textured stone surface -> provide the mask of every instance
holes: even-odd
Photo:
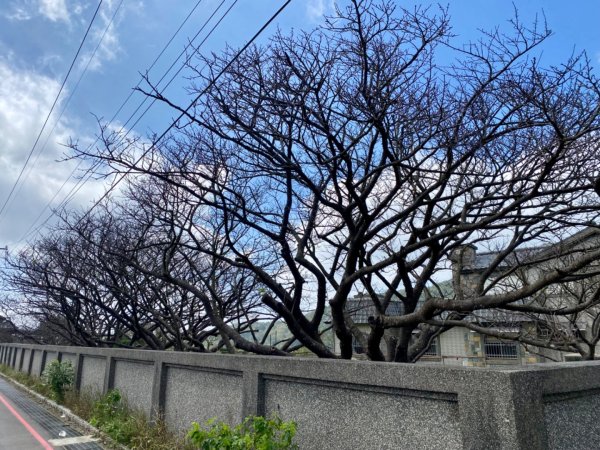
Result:
[[[33,360],[31,368],[31,374],[35,376],[39,376],[40,374],[41,365],[42,361],[42,351],[38,350],[33,352]]]
[[[62,361],[64,362],[68,361],[71,362],[72,365],[75,366],[77,358],[77,357],[75,354],[71,353],[62,353]]]
[[[24,350],[19,348],[15,350],[16,358],[10,362],[11,367],[12,367],[18,371],[21,355],[23,351]]]
[[[385,449],[461,449],[462,444],[457,403],[432,393],[421,393],[417,396],[410,392],[377,390],[356,386],[317,385],[286,380],[265,380],[265,413],[277,412],[283,419],[296,421],[298,425],[297,439],[301,449],[343,449],[360,448]]]
[[[29,365],[32,352],[31,349],[26,348],[28,349],[24,349],[23,364],[20,370],[23,372],[27,372]]]
[[[41,351],[81,354],[82,387],[93,386],[97,389],[111,384],[135,383],[133,397],[151,396],[155,406],[163,406],[168,424],[178,431],[186,431],[193,420],[203,422],[212,417],[236,424],[244,415],[277,411],[285,418],[298,421],[301,448],[379,449],[392,448],[455,448],[495,450],[563,448],[600,448],[600,440],[595,413],[600,405],[600,361],[577,363],[546,364],[492,369],[293,358],[149,351],[139,350],[6,344],[8,350],[25,349],[24,370],[29,367],[28,351],[34,348],[41,358]],[[105,376],[107,361],[112,361],[112,376]],[[123,361],[134,365],[117,367]],[[147,382],[151,370],[152,380]]]
[[[535,372],[517,371],[484,371],[472,372],[473,378],[466,381],[459,395],[460,414],[464,448],[484,448],[488,450],[537,449],[545,449],[545,433],[541,411],[541,382]]]
[[[46,357],[44,365],[44,370],[53,360],[57,360],[58,358],[58,352],[54,351],[48,351],[46,355]]]
[[[600,422],[598,415],[600,408],[600,392],[595,391],[591,392],[581,392],[576,395],[556,398],[544,403],[544,415],[548,438],[548,448],[560,450],[573,449],[595,449],[600,448]]]
[[[83,390],[102,392],[104,381],[105,367],[106,363],[105,358],[100,358],[85,356],[83,360],[81,372],[81,381],[80,388]]]
[[[167,424],[181,430],[187,430],[193,421],[202,424],[211,418],[215,417],[222,421],[232,424],[238,423],[241,419],[242,403],[242,376],[231,373],[222,373],[214,371],[191,370],[177,367],[166,367],[165,418]]]
[[[126,361],[115,360],[113,387],[118,389],[125,398],[130,406],[147,414],[150,413],[153,376],[154,372],[153,365],[149,364],[143,364]]]

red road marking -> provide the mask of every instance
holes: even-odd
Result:
[[[29,432],[42,446],[46,450],[54,450],[52,446],[45,440],[41,436],[7,401],[1,393],[0,395],[0,402],[4,404],[9,411],[18,419]]]

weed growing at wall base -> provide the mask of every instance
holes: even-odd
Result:
[[[45,384],[49,386],[52,391],[52,397],[56,402],[60,404],[64,403],[66,390],[71,387],[74,381],[74,370],[70,361],[61,362],[57,360],[52,360],[46,367],[43,373],[42,378]]]
[[[209,420],[205,427],[200,427],[199,423],[194,422],[187,436],[198,449],[205,450],[295,450],[299,448],[293,441],[296,431],[296,425],[293,421],[283,422],[276,414],[268,418],[257,416],[249,416],[239,425],[232,427],[222,422],[217,423],[215,419]]]
[[[91,417],[89,423],[107,434],[120,444],[129,444],[134,433],[133,417],[129,412],[118,390],[111,390],[95,402],[93,408]]]
[[[215,419],[210,420],[202,427],[195,422],[186,437],[178,436],[168,430],[163,420],[150,422],[142,412],[131,409],[118,390],[112,390],[103,396],[96,392],[86,391],[79,392],[67,389],[72,383],[70,365],[52,361],[44,372],[43,379],[17,371],[5,365],[0,365],[0,372],[44,396],[56,399],[62,394],[62,403],[74,413],[108,435],[115,441],[133,450],[274,450],[296,450],[300,447],[293,443],[297,425],[293,422],[285,422],[275,415],[267,418],[258,416],[247,417],[241,424],[233,427],[223,423],[217,423]]]
[[[193,450],[192,445],[183,438],[177,436],[169,431],[161,419],[151,424],[142,413],[131,409],[119,391],[115,389],[97,399],[94,403],[88,420],[91,424],[107,434],[117,442],[132,449],[157,450]]]

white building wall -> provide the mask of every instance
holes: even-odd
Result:
[[[450,365],[463,365],[464,360],[467,355],[466,347],[465,343],[466,339],[465,333],[469,332],[464,328],[453,328],[440,335],[440,353],[445,364]]]

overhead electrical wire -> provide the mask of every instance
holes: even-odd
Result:
[[[70,93],[53,126],[46,138],[32,165],[31,165],[28,173],[31,173],[32,169],[36,165],[37,161],[48,143],[51,136],[58,125],[76,92],[91,63],[99,49],[105,37],[113,23],[117,15],[123,4],[124,0],[120,0],[104,30],[98,42],[88,60],[78,79]],[[27,173],[21,185],[22,186],[28,175]]]
[[[51,218],[58,211],[65,208],[83,186],[92,176],[91,169],[88,169],[82,177],[71,189],[60,204],[51,213],[36,229],[32,231],[33,224],[28,230],[17,242],[17,246],[30,235],[38,232]],[[164,73],[160,80],[161,81],[165,78],[181,57],[188,49],[225,2],[225,0],[223,0],[217,7],[192,39]],[[196,52],[212,34],[216,28],[229,13],[232,8],[239,0],[235,0],[232,4],[221,17],[216,24],[205,37],[198,46]],[[138,83],[110,120],[109,124],[113,122],[118,114],[135,92],[144,78],[142,78]],[[163,89],[162,92],[166,89],[189,61],[190,55]],[[134,127],[148,111],[154,103],[154,100],[143,112],[134,123]],[[140,108],[144,103],[146,99],[144,100],[129,117],[125,123],[128,124]],[[130,127],[120,138],[117,142],[122,142],[127,136],[133,127]],[[174,34],[161,52],[161,55],[171,42],[175,36]],[[88,146],[88,151],[99,141],[98,137],[94,142]],[[202,0],[199,0],[184,22],[186,21],[194,10]],[[74,173],[73,171],[69,177],[63,184],[59,190],[61,190]],[[151,70],[158,60],[158,56],[147,71]],[[124,124],[116,134],[120,134],[123,130],[125,125]],[[35,220],[36,224],[41,216],[41,214]],[[56,194],[51,201],[52,203],[56,197]],[[181,30],[181,25],[177,31]]]
[[[76,183],[62,201],[41,224],[35,230],[31,231],[32,226],[19,240],[16,245],[19,244],[29,236],[40,231],[43,227],[59,210],[64,209],[69,202],[83,186],[93,175],[88,168],[87,173]],[[161,77],[159,83],[164,79],[177,63],[216,14],[226,0],[222,0],[192,39],[188,43]],[[218,26],[227,16],[235,5],[240,0],[234,0],[230,7],[225,11],[201,42],[195,48],[194,53],[198,52],[201,47],[212,34]],[[154,99],[150,105],[146,108],[134,123],[117,141],[117,143],[122,142],[134,127],[148,111],[155,101]],[[181,65],[181,66],[161,90],[162,93],[173,82],[176,77],[185,67],[191,58],[191,54]],[[119,112],[120,112],[144,79],[144,76],[138,83],[110,120],[109,124],[113,122]],[[124,128],[132,119],[147,99],[146,97],[129,117],[125,123],[117,133],[120,134]],[[99,141],[98,137],[93,143],[88,146],[88,151]],[[158,60],[158,56],[147,71],[151,70]],[[174,36],[169,41],[170,44]],[[37,217],[36,222],[40,219]]]
[[[200,48],[212,34],[215,30],[230,12],[233,7],[237,4],[239,0],[234,0],[233,2],[207,34],[204,38],[198,45],[193,53],[189,55],[165,86],[161,88],[161,94],[169,86],[189,62],[193,54],[197,53]],[[164,79],[179,60],[186,52],[192,44],[216,14],[226,0],[222,0],[192,39],[188,43],[175,59],[156,84],[157,88]],[[118,134],[126,127],[136,114],[147,101],[149,97],[145,97],[142,101],[119,130]],[[151,106],[156,102],[154,98],[149,105],[130,127],[128,131],[136,126],[144,115],[147,113]],[[142,79],[135,87],[133,92],[140,87],[140,83],[144,80],[143,76]]]
[[[46,145],[50,136],[56,127],[58,123],[75,92],[96,53],[122,5],[124,0],[122,0],[115,9],[113,14],[76,84],[60,114],[59,119],[55,122],[54,126],[48,135],[44,145]],[[47,203],[27,230],[18,240],[16,245],[20,244],[29,236],[39,220],[48,209],[74,175],[81,165],[82,161],[80,161],[64,181],[59,189]],[[187,14],[185,18],[153,61],[146,71],[149,72],[155,65],[196,10],[203,0],[198,0],[192,8]],[[56,208],[59,209],[67,204],[70,199],[81,189],[82,186],[91,176],[89,168]],[[121,104],[108,123],[113,122],[124,107],[129,101],[135,92],[135,87],[127,97]],[[35,231],[41,229],[55,213],[51,213]],[[98,141],[98,137],[89,147],[90,148]],[[143,76],[136,86],[137,88],[143,80]],[[168,70],[172,68],[177,61],[176,59]],[[206,20],[211,20],[212,16]]]
[[[215,77],[211,79],[207,85],[178,116],[154,141],[151,146],[142,153],[142,154],[131,166],[137,165],[171,130],[189,111],[197,102],[248,48],[281,13],[290,4],[292,0],[287,0],[253,36],[234,56],[219,72]],[[111,186],[103,195],[100,199],[98,199],[87,212],[78,219],[77,224],[86,218],[116,187],[127,175],[131,174],[132,170],[131,168],[123,172],[120,177],[116,177]]]
[[[38,232],[51,218],[59,210],[63,209],[75,195],[92,176],[90,168],[86,172],[67,194],[63,200],[39,226],[33,230],[34,226],[56,198],[58,194],[72,177],[81,164],[79,164],[71,173],[34,221],[34,222],[16,243],[18,245],[25,240],[28,236]],[[173,68],[200,34],[210,22],[225,2],[227,0],[222,0],[205,22],[199,30],[170,65],[158,82],[163,80]],[[198,0],[175,32],[170,38],[161,51],[146,71],[146,74],[153,68],[185,24],[187,22],[203,0]],[[140,80],[127,97],[121,104],[108,123],[111,124],[131,98],[144,79],[143,75]],[[210,31],[196,48],[195,53],[199,49],[222,21],[229,13],[238,0],[234,0],[232,4],[220,18],[217,23]],[[168,87],[189,61],[190,55],[176,73],[169,81],[163,89]],[[125,122],[128,123],[139,110],[140,105]],[[147,108],[135,122],[137,124],[150,108]],[[94,142],[87,147],[90,149],[99,141],[98,137]],[[122,136],[122,140],[128,135],[131,128]],[[124,127],[121,127],[120,133]]]
[[[91,28],[97,16],[99,10],[102,4],[103,0],[100,0],[92,18],[89,23],[85,33],[82,39],[75,55],[72,60],[70,66],[51,107],[41,128],[21,170],[0,210],[0,218],[1,218],[9,202],[12,198],[16,188],[19,183],[28,164],[44,131],[47,124],[64,88],[81,50],[85,42]]]
[[[184,20],[165,45],[159,53],[155,58],[150,66],[146,70],[147,73],[153,68],[177,35],[194,12],[202,2],[204,0],[198,0],[197,2],[187,15]],[[113,122],[118,114],[119,114],[135,93],[137,88],[139,87],[144,78],[142,76],[140,80],[136,85],[130,92],[126,98],[121,104],[117,110],[113,115],[109,122]],[[168,70],[170,70],[174,66],[181,55],[181,53],[172,64]],[[223,0],[219,6],[214,10],[217,11],[225,0]],[[212,18],[212,14],[205,22],[205,24]],[[205,25],[201,28],[203,29]]]
[[[282,6],[269,18],[253,36],[234,56],[227,64],[192,101],[188,106],[154,141],[150,147],[137,159],[134,165],[139,163],[176,125],[208,90],[229,68],[241,55],[269,26],[285,9],[290,4],[292,0],[286,0]],[[113,181],[107,190],[86,212],[83,216],[79,218],[78,223],[87,217],[117,186],[125,177],[131,173],[131,169],[128,169]],[[236,0],[233,4],[225,13],[217,23],[210,31],[211,34],[221,22],[238,0]],[[118,113],[133,94],[133,90],[132,92],[115,115]],[[174,77],[172,77],[163,90],[172,82],[175,77],[182,69],[180,69]],[[57,209],[43,222],[42,226],[55,214]],[[166,72],[168,73],[174,65],[173,63]],[[75,192],[82,188],[81,183]],[[39,232],[40,226],[33,232]],[[193,40],[185,47],[188,48]],[[88,173],[88,180],[92,175]],[[142,115],[148,111],[148,107]],[[178,56],[178,59],[185,51]],[[213,14],[208,20],[214,16],[214,12]],[[198,37],[198,32],[194,38]],[[187,64],[188,59],[183,65]],[[135,123],[139,122],[139,117],[138,119]],[[68,201],[62,206],[64,207]],[[135,87],[140,87],[139,84]],[[73,192],[74,187],[70,192]],[[197,48],[194,53],[198,51]],[[202,43],[207,39],[205,38]]]
[[[49,140],[69,105],[98,50],[116,17],[117,14],[123,4],[124,0],[121,0],[115,9],[100,38],[89,58],[76,83],[71,91],[52,128],[48,134],[41,148],[38,152],[35,158],[15,195],[17,197],[25,182],[31,172],[37,163],[39,158],[49,141]],[[36,225],[39,220],[58,196],[67,183],[73,176],[82,164],[81,160],[64,181],[59,189],[55,193],[51,199],[47,202],[31,225],[17,242],[20,243]],[[3,220],[0,217],[0,222]]]

